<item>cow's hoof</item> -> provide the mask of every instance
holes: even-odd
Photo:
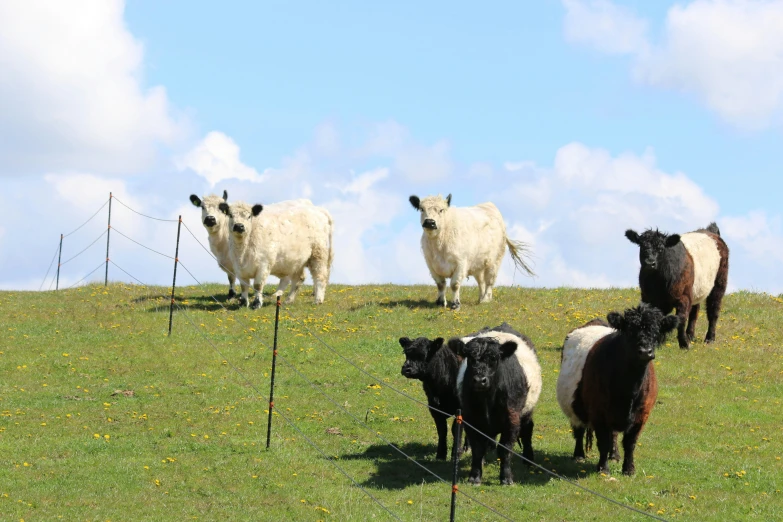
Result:
[[[623,475],[630,476],[631,476],[635,474],[635,468],[636,467],[632,466],[627,468],[624,467],[622,471]]]
[[[229,289],[228,295],[228,299],[233,299],[237,295],[234,289]]]
[[[261,301],[257,296],[252,302],[250,306],[250,308],[254,310],[260,308],[262,305]]]
[[[476,486],[481,484],[481,478],[479,477],[469,477],[468,482],[469,483]]]
[[[451,308],[452,310],[457,311],[460,309],[461,305],[462,304],[458,301],[456,301],[452,303]]]
[[[238,305],[241,307],[247,306],[247,299],[246,299],[243,297],[241,295],[238,301]]]
[[[704,342],[706,343],[704,344],[710,344],[714,342],[715,340],[715,338],[713,337],[706,337]]]
[[[584,463],[585,461],[585,456],[574,456],[573,458],[576,463]]]
[[[436,306],[445,306],[446,302],[445,303],[445,299],[441,298],[437,298],[435,302]]]
[[[501,485],[508,486],[514,485],[514,483],[513,479],[509,478],[505,478],[501,479]]]

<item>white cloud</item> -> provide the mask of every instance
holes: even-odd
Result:
[[[645,35],[645,21],[605,0],[587,3],[579,0],[563,0],[566,11],[564,28],[566,37],[571,42],[587,45],[610,54],[631,54],[636,59],[633,68],[634,77],[639,82],[694,94],[724,119],[744,129],[757,129],[780,123],[783,110],[783,0],[696,0],[684,5],[675,5],[668,10],[660,42],[654,45]],[[600,27],[612,27],[612,31],[605,31]]]
[[[156,146],[173,144],[185,131],[184,125],[172,116],[165,89],[160,86],[144,89],[142,79],[143,46],[128,31],[123,20],[124,1],[118,0],[78,0],[67,2],[32,0],[23,2],[0,2],[0,77],[0,154],[4,159],[2,175],[61,170],[97,170],[123,173],[139,170],[156,159]]]
[[[227,180],[240,180],[256,182],[260,182],[264,179],[256,170],[244,164],[240,159],[240,153],[239,146],[228,136],[220,132],[214,131],[209,133],[192,149],[181,157],[175,159],[175,164],[179,170],[189,169],[207,180],[210,188],[214,188],[217,184]]]
[[[618,6],[607,0],[592,0],[588,3],[580,0],[562,0],[567,12],[564,21],[564,29],[566,38],[569,42],[588,45],[608,54],[630,54],[640,52],[647,48],[647,22],[639,18],[626,8]]]

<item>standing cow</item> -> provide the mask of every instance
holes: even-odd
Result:
[[[707,228],[684,234],[666,234],[656,230],[647,230],[641,234],[629,229],[625,234],[628,239],[640,247],[640,262],[639,283],[641,290],[641,300],[659,308],[666,315],[674,309],[680,319],[678,338],[680,348],[687,349],[694,338],[695,326],[701,304],[706,302],[707,314],[709,324],[705,342],[710,343],[715,340],[716,326],[727,285],[729,262],[729,249],[721,237],[716,223],[711,223]]]
[[[523,447],[523,456],[531,462],[534,457],[532,442],[533,421],[532,414],[542,389],[542,375],[533,343],[525,336],[504,323],[501,327],[480,334],[466,343],[458,338],[449,340],[449,347],[464,358],[459,371],[457,383],[464,420],[468,425],[466,430],[470,446],[473,453],[469,482],[478,485],[482,482],[484,456],[498,433],[500,437],[497,453],[500,459],[500,480],[503,485],[513,485],[513,478],[508,450],[520,439]]]
[[[215,257],[220,268],[227,274],[229,285],[228,298],[230,299],[236,296],[235,287],[235,276],[229,252],[229,240],[228,219],[218,208],[220,204],[227,202],[227,191],[224,190],[222,198],[213,194],[200,198],[194,194],[190,195],[190,200],[194,206],[201,208],[202,214],[202,224],[207,231],[210,250]]]
[[[612,311],[607,317],[609,326],[593,321],[569,333],[564,342],[557,386],[557,401],[570,422],[575,440],[574,459],[584,459],[583,439],[587,428],[589,444],[591,430],[595,432],[599,451],[598,472],[609,473],[607,461],[611,453],[617,453],[615,432],[623,432],[623,446],[624,454],[622,472],[627,475],[635,473],[634,452],[638,437],[654,406],[657,396],[657,383],[654,366],[655,349],[664,342],[666,335],[677,327],[680,319],[676,316],[666,316],[656,307],[642,303],[638,307],[625,310],[623,315]]]
[[[423,229],[421,245],[428,268],[438,288],[437,305],[446,306],[445,290],[447,277],[451,279],[451,287],[453,294],[453,309],[460,309],[459,291],[462,281],[472,275],[478,284],[480,303],[492,301],[492,290],[507,246],[515,265],[531,275],[532,271],[522,258],[528,254],[528,246],[522,242],[509,239],[506,235],[505,223],[497,207],[491,201],[471,207],[451,207],[451,193],[445,199],[440,196],[428,196],[421,200],[413,194],[409,199],[411,205],[421,213],[421,225]]]
[[[263,288],[268,277],[272,275],[280,278],[279,291],[285,290],[289,283],[292,287],[286,298],[286,303],[292,302],[305,278],[304,268],[308,268],[313,278],[315,304],[322,304],[333,258],[333,224],[330,213],[322,208],[311,205],[291,205],[273,212],[267,212],[262,204],[251,205],[241,201],[230,205],[221,202],[219,209],[229,217],[230,242],[229,247],[232,263],[241,285],[240,305],[248,305],[248,288],[252,278],[256,294],[250,308],[262,307]]]

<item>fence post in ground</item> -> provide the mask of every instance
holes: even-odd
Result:
[[[107,241],[106,256],[105,279],[105,287],[108,283],[108,277],[109,255],[109,243],[111,227],[111,208],[112,200],[113,196],[111,191],[110,196],[108,208],[108,218]]]
[[[458,490],[458,484],[457,486],[461,445],[462,427],[462,422],[461,409],[457,409],[455,414],[456,430],[452,452],[453,468],[451,506],[450,517],[450,522],[454,522],[456,509],[456,497]]]
[[[178,251],[180,239],[180,234],[182,222],[180,214],[178,222],[177,235],[175,253],[175,259],[173,275],[173,279],[171,295],[170,312],[168,331],[168,335],[171,335],[173,315],[174,299],[176,281],[176,277],[178,260]]]
[[[59,277],[60,271],[62,246],[63,238],[63,234],[61,234],[59,250],[58,257],[58,263],[56,281],[56,290],[59,290]]]
[[[281,303],[281,295],[278,291],[276,299],[275,324],[274,329],[273,352],[269,400],[267,434],[266,447],[268,450],[270,446],[271,430],[272,418],[274,403],[273,399],[274,391],[275,373],[276,367],[277,345],[278,335],[279,315]]]

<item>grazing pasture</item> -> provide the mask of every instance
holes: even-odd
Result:
[[[436,460],[437,434],[427,408],[395,393],[390,385],[426,403],[421,384],[399,374],[404,359],[399,337],[449,338],[507,321],[534,341],[543,373],[543,391],[536,407],[533,441],[538,463],[608,497],[663,518],[707,521],[783,519],[783,299],[763,294],[733,293],[724,298],[717,341],[705,346],[702,325],[690,351],[681,351],[673,338],[657,350],[654,362],[659,387],[658,401],[636,449],[636,476],[602,476],[594,471],[598,456],[594,447],[583,464],[572,461],[573,439],[555,397],[561,345],[567,332],[591,319],[638,304],[639,289],[611,290],[496,288],[492,302],[478,305],[478,288],[464,287],[464,305],[457,313],[433,304],[430,286],[330,286],[330,298],[321,307],[304,298],[281,310],[275,407],[295,422],[301,434],[275,415],[270,451],[265,450],[267,397],[271,356],[259,339],[271,346],[275,306],[253,311],[225,302],[225,283],[178,289],[173,334],[167,338],[168,289],[112,284],[52,292],[0,292],[0,520],[388,520],[392,518],[305,441],[305,435],[401,520],[446,520],[449,512],[450,484],[440,483],[384,443],[377,433],[448,481],[451,463]],[[646,520],[568,484],[513,460],[514,486],[501,487],[494,452],[489,453],[482,486],[468,485],[469,451],[460,460],[461,490],[516,520]],[[456,520],[496,520],[500,517],[459,495]],[[379,378],[380,383],[357,371],[312,337],[308,329],[358,366]],[[369,427],[361,426],[340,408],[344,408]],[[224,311],[210,296],[229,306]],[[295,368],[317,387],[295,374]]]

